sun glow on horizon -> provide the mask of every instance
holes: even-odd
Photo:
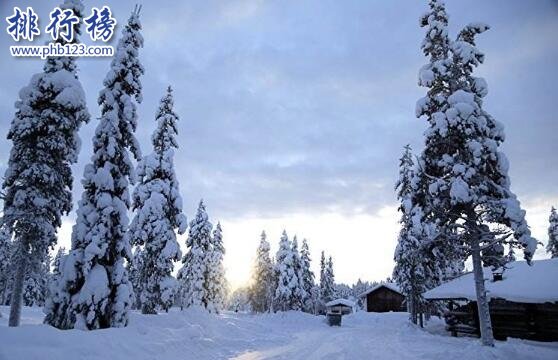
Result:
[[[336,282],[353,283],[359,278],[366,280],[380,280],[390,276],[393,266],[393,251],[395,247],[398,228],[398,217],[396,207],[385,206],[375,215],[363,214],[346,216],[333,213],[313,214],[292,214],[288,216],[269,218],[249,218],[232,221],[222,221],[226,251],[224,261],[230,286],[233,290],[249,283],[257,247],[259,243],[261,231],[265,229],[271,248],[271,256],[275,255],[281,234],[284,228],[291,240],[296,235],[300,244],[305,237],[307,239],[312,257],[312,269],[318,281],[320,255],[322,250],[328,255],[333,257]]]
[[[271,248],[271,256],[275,257],[281,232],[285,229],[291,240],[296,234],[300,245],[303,238],[307,239],[311,253],[313,270],[317,281],[319,280],[319,263],[321,251],[333,257],[335,278],[336,282],[351,284],[359,280],[378,281],[390,276],[393,268],[393,252],[395,248],[399,229],[397,207],[393,205],[383,207],[375,214],[340,215],[335,213],[305,214],[299,213],[276,217],[257,218],[251,217],[221,221],[223,229],[223,239],[226,252],[224,259],[224,264],[231,291],[249,284],[257,247],[259,243],[261,231],[265,229]],[[558,198],[526,200],[523,205],[527,213],[526,217],[535,238],[546,243],[547,239],[548,213],[551,205],[558,203]],[[73,219],[66,218],[59,231],[59,242],[57,247],[64,246],[67,250],[70,248]],[[543,246],[539,246],[534,259],[548,258]],[[185,241],[188,234],[178,235],[178,241],[183,252],[186,252]],[[175,276],[182,263],[177,262],[174,269]]]

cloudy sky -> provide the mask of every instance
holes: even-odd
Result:
[[[234,287],[246,282],[261,230],[265,229],[275,251],[281,230],[307,238],[316,264],[321,250],[333,256],[337,281],[380,280],[390,275],[397,231],[396,201],[393,190],[401,148],[408,143],[420,152],[425,121],[414,117],[415,102],[425,91],[417,86],[417,71],[425,61],[419,47],[425,32],[418,25],[418,18],[426,9],[426,1],[290,0],[286,1],[242,0],[181,2],[162,0],[143,2],[142,18],[145,46],[140,55],[147,72],[143,78],[144,102],[139,106],[140,122],[137,134],[145,153],[151,151],[149,137],[155,126],[154,111],[168,83],[175,88],[175,107],[180,116],[180,148],[176,155],[176,166],[187,215],[191,219],[200,198],[205,199],[211,220],[220,220],[224,229],[228,275]],[[480,37],[478,45],[486,54],[486,62],[476,73],[488,80],[489,90],[485,108],[505,125],[507,137],[503,148],[511,162],[512,187],[523,204],[534,235],[544,243],[550,205],[558,205],[558,121],[555,108],[558,98],[558,2],[554,0],[520,1],[501,0],[447,1],[452,33],[469,22],[482,21],[491,25],[491,30]],[[13,115],[18,92],[43,65],[40,59],[12,59],[7,48],[15,43],[5,32],[0,37],[0,134],[6,133]],[[80,75],[93,119],[80,133],[83,143],[79,163],[74,168],[78,180],[91,154],[91,138],[100,112],[95,100],[109,65],[109,59],[79,59]],[[39,15],[43,32],[48,13],[59,1],[0,0],[2,19],[11,14],[14,6],[32,6]],[[86,10],[108,4],[121,25],[125,22],[136,1],[85,1]],[[59,242],[68,247],[74,213],[65,220]],[[0,164],[4,169],[10,145],[3,135],[0,139]],[[79,198],[82,186],[76,180],[75,199]]]

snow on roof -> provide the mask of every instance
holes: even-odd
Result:
[[[350,307],[354,307],[355,305],[355,303],[349,300],[340,298],[341,299],[336,299],[326,303],[326,306],[329,307],[337,305],[344,305]]]
[[[503,276],[503,280],[494,282],[492,280],[492,272],[490,268],[484,268],[485,285],[488,293],[489,298],[500,298],[515,302],[530,303],[558,302],[558,287],[555,283],[558,278],[558,258],[552,259],[534,261],[531,267],[524,261],[516,261],[508,264]],[[428,291],[422,295],[427,299],[461,299],[476,300],[474,281],[473,273],[468,273]]]
[[[372,292],[373,292],[382,287],[385,287],[389,289],[398,293],[402,294],[400,289],[398,285],[394,283],[388,282],[384,283],[381,283],[369,289],[362,293],[358,296],[360,298],[365,296]]]

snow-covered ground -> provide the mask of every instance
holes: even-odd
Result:
[[[261,315],[227,313],[217,316],[194,310],[180,311],[174,309],[168,314],[145,316],[135,313],[131,316],[131,324],[127,328],[102,330],[87,332],[77,330],[61,331],[41,324],[43,314],[39,308],[24,308],[22,326],[18,328],[7,328],[7,307],[0,307],[4,317],[0,319],[0,360],[16,360],[38,359],[42,360],[91,359],[134,359],[235,359],[242,360],[265,359],[446,359],[454,360],[479,359],[558,359],[558,343],[540,343],[513,339],[506,342],[498,342],[495,348],[480,347],[478,340],[471,338],[453,338],[445,335],[440,321],[433,321],[426,331],[408,325],[405,313],[376,314],[363,312],[343,317],[342,327],[329,327],[324,323],[323,318],[295,312]]]

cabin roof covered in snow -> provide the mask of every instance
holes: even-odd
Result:
[[[382,287],[385,287],[400,294],[402,294],[400,289],[398,285],[394,283],[388,282],[384,283],[382,283],[375,286],[369,289],[362,293],[358,296],[360,298],[365,296],[372,292],[373,292]]]
[[[355,305],[355,303],[349,300],[340,298],[341,299],[337,299],[327,302],[326,305],[328,307],[339,305],[342,305],[350,307],[354,307]]]
[[[524,261],[516,261],[508,264],[506,269],[503,274],[503,279],[499,281],[492,281],[492,273],[491,268],[484,268],[485,284],[489,298],[501,298],[512,302],[533,303],[558,302],[558,287],[555,282],[558,278],[558,258],[552,259],[534,261],[531,267]],[[473,273],[467,273],[453,280],[439,286],[424,293],[423,296],[427,299],[433,300],[438,299],[465,299],[475,301],[476,298]]]

